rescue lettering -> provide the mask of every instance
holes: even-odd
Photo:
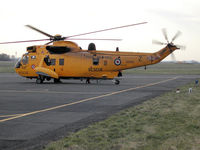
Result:
[[[104,70],[101,68],[95,68],[91,67],[87,69],[89,70],[87,71],[94,72],[100,72]]]

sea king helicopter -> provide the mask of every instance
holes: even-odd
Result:
[[[163,43],[158,41],[154,41],[154,43],[163,45],[165,44],[166,46],[160,50],[154,53],[128,52],[120,52],[118,47],[115,51],[104,51],[96,50],[96,47],[94,43],[90,43],[87,50],[84,50],[76,44],[73,40],[91,40],[89,39],[72,39],[75,37],[100,32],[122,28],[139,25],[147,23],[148,22],[142,22],[140,23],[134,24],[117,27],[101,30],[86,33],[63,37],[58,34],[54,36],[40,30],[30,25],[25,25],[29,28],[49,37],[48,39],[30,40],[22,41],[4,42],[0,43],[1,44],[21,43],[26,42],[49,41],[49,42],[43,45],[36,45],[27,47],[27,51],[18,61],[15,66],[15,70],[20,76],[32,79],[36,79],[36,83],[40,84],[46,80],[48,81],[53,79],[54,83],[59,83],[61,79],[86,79],[86,83],[90,83],[90,79],[113,79],[115,84],[119,84],[120,82],[119,78],[122,77],[122,70],[133,68],[155,64],[159,62],[172,53],[176,50],[181,48],[179,46],[173,44],[174,40],[180,35],[179,31],[176,33],[171,42],[169,42],[165,29],[163,29],[163,33],[167,43]],[[121,40],[119,39],[91,39],[94,40]]]

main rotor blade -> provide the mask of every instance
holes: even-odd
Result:
[[[114,41],[122,41],[122,39],[95,39],[91,38],[93,39],[85,38],[67,38],[67,40],[101,40]]]
[[[0,44],[9,44],[18,43],[31,42],[44,41],[50,40],[48,39],[41,39],[39,40],[29,40],[23,41],[19,41],[5,42],[1,42]]]
[[[65,39],[73,37],[85,35],[90,34],[101,32],[108,31],[108,30],[112,30],[122,28],[133,26],[139,25],[147,23],[148,22],[140,22],[142,23],[133,24],[122,26],[111,28],[100,30],[95,31],[91,32],[84,33],[82,34],[78,34],[70,36],[64,37]]]
[[[172,42],[176,39],[181,35],[181,32],[179,30],[172,39]]]
[[[30,25],[26,25],[26,27],[32,28],[31,29],[36,31],[47,36],[51,38],[55,37],[51,35],[36,28]]]
[[[55,41],[51,41],[49,42],[44,44],[44,45],[48,45],[54,42]]]
[[[166,29],[164,28],[163,27],[162,31],[165,38],[167,42],[168,44],[169,42]]]

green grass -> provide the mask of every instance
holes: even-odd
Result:
[[[170,92],[158,97],[145,102],[142,104],[122,111],[114,115],[103,121],[94,124],[75,133],[72,133],[67,137],[58,141],[50,143],[45,150],[195,150],[200,149],[200,87],[196,87],[192,84],[190,84],[180,88],[180,93],[178,94],[174,91]],[[188,88],[192,86],[194,91],[190,94],[188,92]]]
[[[14,72],[14,68],[15,62],[13,61],[0,61],[0,73],[13,73]]]
[[[124,73],[139,74],[194,74],[200,74],[200,64],[194,64],[178,63],[158,63],[158,64],[147,66],[147,68],[145,71],[144,67],[135,68],[133,69],[125,70]]]
[[[158,63],[158,64],[147,66],[147,68],[145,71],[144,67],[135,68],[127,70],[126,70],[122,73],[129,74],[200,74],[200,64],[196,64],[172,63]],[[0,73],[10,73],[14,72],[14,68],[15,62],[9,61],[0,61]]]

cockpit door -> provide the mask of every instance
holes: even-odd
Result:
[[[29,56],[26,54],[25,54],[21,57],[23,58],[20,58],[17,62],[15,66],[15,68],[20,68],[22,65],[22,69],[25,69],[29,62]]]

